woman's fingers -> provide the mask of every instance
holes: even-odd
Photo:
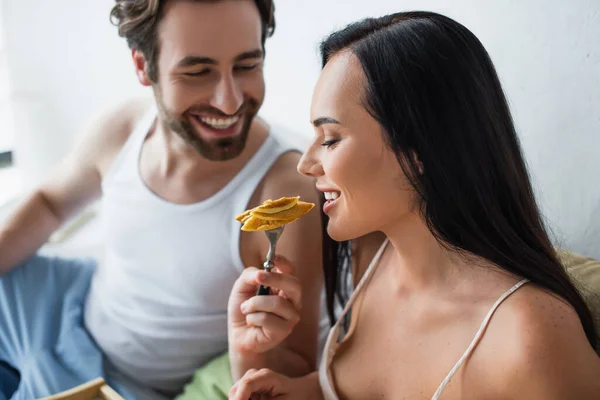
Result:
[[[261,284],[284,292],[286,297],[291,301],[299,311],[301,308],[301,287],[299,279],[295,276],[282,273],[261,271],[254,267],[247,267],[242,273],[238,279],[235,286],[235,290],[239,292],[253,292]]]
[[[237,285],[242,286],[244,289],[253,290],[258,286],[257,282],[256,275],[260,270],[255,267],[246,267],[237,280]]]
[[[246,320],[247,326],[261,328],[265,336],[270,340],[279,340],[286,337],[293,329],[297,321],[289,321],[268,313],[260,312],[247,315]]]
[[[283,376],[279,375],[268,369],[263,369],[259,370],[251,369],[233,386],[229,394],[229,398],[232,400],[248,400],[253,394],[268,393],[272,395],[278,395],[283,381]]]
[[[277,289],[284,292],[286,297],[291,301],[296,309],[300,310],[302,306],[301,295],[302,291],[299,279],[294,276],[281,273],[268,272],[264,271],[257,271],[255,276],[258,283],[270,287]]]
[[[298,322],[299,316],[299,311],[293,303],[280,296],[256,296],[247,300],[241,304],[240,309],[244,315],[248,315],[253,313],[264,312],[273,314],[282,319],[289,321]]]
[[[282,273],[289,275],[295,276],[296,274],[296,269],[295,265],[288,260],[288,259],[281,255],[276,255],[274,260],[275,268],[278,270]]]

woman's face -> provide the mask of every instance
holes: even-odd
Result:
[[[322,71],[314,91],[311,109],[311,119],[315,132],[314,140],[299,162],[298,169],[301,173],[316,178],[318,189],[325,193],[327,201],[323,209],[329,217],[328,233],[335,241],[348,240],[376,231],[385,231],[388,226],[399,222],[413,211],[415,194],[400,166],[395,155],[384,142],[384,133],[379,123],[367,112],[362,103],[366,78],[358,60],[351,52],[341,52],[331,59]]]

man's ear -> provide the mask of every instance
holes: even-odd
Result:
[[[149,77],[147,72],[148,68],[148,64],[144,55],[142,52],[136,49],[131,49],[132,57],[134,64],[136,75],[140,83],[145,86],[151,86],[152,82]]]

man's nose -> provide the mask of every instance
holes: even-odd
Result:
[[[211,106],[219,110],[228,115],[234,115],[241,107],[244,101],[244,97],[243,92],[232,75],[224,75],[219,81],[215,87],[214,93],[212,97]]]

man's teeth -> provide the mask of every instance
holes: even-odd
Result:
[[[202,117],[200,117],[200,120],[204,123],[216,129],[227,129],[231,127],[236,123],[238,122],[239,118],[240,117],[234,117],[222,119]]]
[[[338,198],[340,194],[338,193],[340,192],[324,192],[325,198],[327,200],[334,200]]]

